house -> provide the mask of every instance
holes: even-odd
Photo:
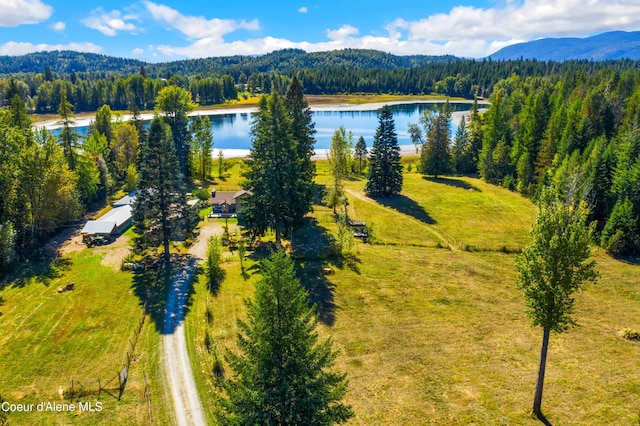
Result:
[[[236,214],[238,214],[242,212],[242,211],[246,206],[246,197],[252,194],[251,192],[246,190],[243,190],[238,192],[234,195],[233,199],[235,203],[235,208]]]
[[[246,206],[246,196],[250,195],[252,192],[244,190],[236,192],[223,192],[213,189],[211,193],[212,196],[210,200],[212,207],[212,211],[209,217],[236,217]]]

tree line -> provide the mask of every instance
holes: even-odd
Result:
[[[50,53],[53,61],[44,54],[38,54],[38,60],[28,61],[23,57],[16,63],[23,68],[2,67],[4,58],[0,57],[0,68],[7,72],[0,82],[0,107],[10,103],[10,86],[15,86],[30,111],[41,113],[55,112],[58,105],[60,92],[64,88],[76,112],[95,111],[105,103],[115,110],[151,110],[159,90],[168,85],[177,85],[191,92],[192,100],[203,105],[215,104],[237,99],[238,91],[247,91],[254,94],[285,93],[295,75],[298,79],[307,95],[368,93],[373,94],[435,94],[472,99],[476,96],[487,97],[492,94],[497,83],[514,75],[524,78],[539,76],[559,78],[563,75],[579,72],[590,78],[606,68],[620,73],[637,68],[637,62],[629,60],[597,62],[578,60],[559,63],[530,60],[504,61],[458,59],[454,57],[396,56],[374,51],[349,49],[341,51],[308,53],[295,50],[280,51],[258,57],[241,56],[187,60],[161,64],[147,64],[115,58],[111,58],[120,68],[98,54],[94,65],[90,64],[91,55]],[[80,61],[84,65],[74,67],[69,64]]]
[[[640,73],[636,70],[618,71],[614,69],[603,69],[591,76],[579,69],[560,76],[525,77],[514,75],[495,84],[490,106],[484,114],[478,114],[477,103],[472,109],[469,123],[461,121],[452,142],[450,132],[450,115],[446,107],[438,113],[427,112],[420,122],[409,127],[410,136],[421,150],[420,172],[428,175],[463,174],[478,174],[488,182],[500,185],[537,200],[545,187],[563,182],[576,173],[581,177],[580,184],[587,187],[588,201],[591,205],[589,220],[596,222],[596,236],[601,245],[614,256],[636,255],[640,250],[640,235],[637,222],[640,210]]]

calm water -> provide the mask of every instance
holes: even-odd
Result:
[[[336,129],[342,125],[354,134],[354,144],[360,136],[364,137],[368,147],[372,145],[375,132],[378,122],[377,111],[337,111],[313,111],[312,115],[316,131],[316,143],[315,148],[319,150],[328,149],[331,144],[331,138]],[[249,149],[251,145],[250,133],[251,113],[234,113],[208,117],[211,121],[214,135],[214,149]],[[435,104],[405,104],[392,106],[395,125],[398,138],[399,145],[412,145],[407,129],[409,123],[418,123],[420,117],[426,109],[435,110],[441,105]],[[452,104],[453,111],[469,111],[470,104]]]
[[[337,110],[312,111],[316,132],[316,150],[321,152],[329,148],[334,131],[341,125],[354,134],[354,143],[363,135],[368,147],[372,146],[375,132],[378,122],[377,110],[359,110],[355,111]],[[245,152],[251,148],[250,126],[253,114],[245,112],[236,113],[210,115],[214,139],[214,153],[217,154],[217,149],[222,149],[225,153],[238,154]],[[412,145],[407,129],[409,123],[418,123],[420,117],[426,109],[436,110],[444,104],[411,103],[391,106],[393,113],[399,145]],[[471,104],[451,103],[453,111],[469,111]],[[81,126],[76,129],[82,136],[86,135],[87,126]],[[454,117],[452,124],[452,131],[454,133],[459,119]],[[58,134],[60,130],[54,130],[53,134]]]

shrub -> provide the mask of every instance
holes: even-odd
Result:
[[[632,341],[640,341],[640,333],[637,331],[632,329],[626,328],[622,330],[621,334],[624,339]]]
[[[210,197],[209,192],[207,189],[197,189],[192,191],[193,196],[197,198],[203,202],[207,202],[208,201]]]

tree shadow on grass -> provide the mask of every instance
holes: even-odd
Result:
[[[333,326],[335,322],[336,305],[334,299],[335,284],[331,283],[323,272],[323,268],[324,262],[316,260],[309,261],[298,259],[296,262],[296,270],[302,284],[309,293],[309,303],[316,306],[319,320],[324,324],[328,326]]]
[[[372,198],[377,202],[385,206],[393,209],[399,212],[412,217],[424,223],[431,225],[434,225],[438,222],[430,216],[422,206],[421,206],[415,201],[404,195],[400,194],[392,197],[378,197]]]
[[[29,261],[20,265],[18,271],[13,274],[8,276],[4,282],[0,284],[0,291],[5,287],[10,284],[14,287],[20,288],[24,287],[33,280],[48,286],[52,281],[61,277],[72,267],[72,261],[66,257],[55,257]]]
[[[469,190],[481,192],[481,190],[475,186],[465,181],[458,179],[454,179],[438,177],[439,178],[423,176],[423,179],[432,182],[446,185],[466,190]]]
[[[196,276],[197,259],[188,255],[172,255],[170,268],[166,269],[161,257],[156,258],[148,257],[142,262],[145,266],[143,271],[136,274],[132,285],[134,293],[140,300],[141,305],[145,307],[147,313],[154,323],[156,330],[164,334],[172,334],[176,328],[185,318],[193,301],[194,289],[192,283]]]
[[[536,415],[537,419],[541,421],[540,422],[546,426],[552,426],[552,423],[541,413],[540,415]]]

